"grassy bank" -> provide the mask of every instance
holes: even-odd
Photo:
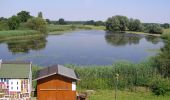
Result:
[[[137,34],[141,34],[154,36],[159,36],[157,37],[161,36],[161,34],[154,34],[142,32],[130,31],[125,31],[128,33]],[[164,29],[162,35],[167,35],[170,34],[170,28],[168,29]]]
[[[117,100],[169,100],[170,96],[170,93],[164,96],[156,96],[152,94],[152,93],[148,91],[149,92],[145,91],[136,92],[122,91],[118,91],[117,94]],[[95,91],[97,92],[93,94],[89,97],[89,100],[115,100],[115,96],[114,94],[116,93],[112,90],[97,90],[99,91]]]
[[[130,31],[126,31],[126,33],[137,34],[149,35],[154,36],[158,36],[158,37],[162,35],[160,34],[153,34],[142,32]]]
[[[62,33],[67,32],[77,30],[103,30],[106,28],[104,26],[100,26],[86,25],[56,25],[50,24],[52,25],[48,25],[47,28],[47,29],[49,33],[47,34],[64,34]]]
[[[9,30],[7,31],[0,31],[0,40],[3,40],[13,38],[22,36],[26,36],[33,35],[40,34],[40,32],[33,30]]]

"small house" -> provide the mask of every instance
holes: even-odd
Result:
[[[37,80],[37,100],[76,100],[76,82],[79,80],[76,74],[73,69],[67,68],[61,65],[53,65],[53,66],[45,68],[39,71],[36,79],[34,80]]]
[[[0,99],[5,100],[11,98],[9,99],[16,100],[21,100],[19,99],[25,100],[29,100],[31,95],[32,83],[32,78],[31,63],[29,62],[10,61],[4,61],[0,60]]]

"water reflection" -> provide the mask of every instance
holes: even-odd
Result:
[[[45,36],[37,36],[33,37],[26,37],[18,39],[14,39],[6,41],[7,47],[8,45],[8,50],[14,54],[21,53],[29,53],[30,50],[40,50],[44,48],[45,48],[46,44],[47,41]]]
[[[160,41],[160,37],[148,35],[146,36],[145,37],[145,38],[147,41],[152,43],[153,44],[158,44]]]
[[[3,41],[0,45],[0,58],[6,60],[25,60],[32,61],[36,64],[44,66],[46,66],[54,64],[71,64],[86,65],[90,64],[95,65],[109,65],[116,61],[125,60],[136,63],[141,61],[147,58],[148,57],[153,56],[158,53],[156,52],[151,52],[147,50],[152,50],[159,49],[163,46],[163,42],[162,41],[158,42],[154,42],[158,40],[159,37],[151,37],[143,35],[122,33],[107,33],[104,31],[85,30],[87,31],[77,31],[60,35],[61,36],[55,35],[51,35],[47,37],[42,36],[34,37],[28,37],[21,39],[16,39],[5,41]],[[20,54],[20,53],[24,53],[25,54]],[[153,44],[153,43],[157,43],[157,44]]]
[[[128,45],[135,44],[139,44],[139,42],[142,37],[142,36],[135,34],[121,33],[106,33],[105,38],[105,39],[107,42],[108,43],[114,46],[124,46],[128,44]]]

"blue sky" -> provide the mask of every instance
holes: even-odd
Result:
[[[13,15],[22,10],[30,11],[31,15],[37,16],[38,11],[42,11],[43,13],[44,18],[48,18],[52,20],[58,20],[59,18],[63,18],[66,20],[92,20],[90,19],[97,20],[106,20],[108,17],[116,15],[124,15],[129,17],[141,19],[142,22],[154,22],[163,23],[167,22],[170,23],[170,0],[0,0],[0,17],[9,17]]]

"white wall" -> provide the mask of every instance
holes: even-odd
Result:
[[[76,91],[76,82],[72,82],[72,91]]]
[[[21,92],[21,80],[19,79],[10,79],[9,82],[9,91],[15,92],[13,91],[17,92]]]

